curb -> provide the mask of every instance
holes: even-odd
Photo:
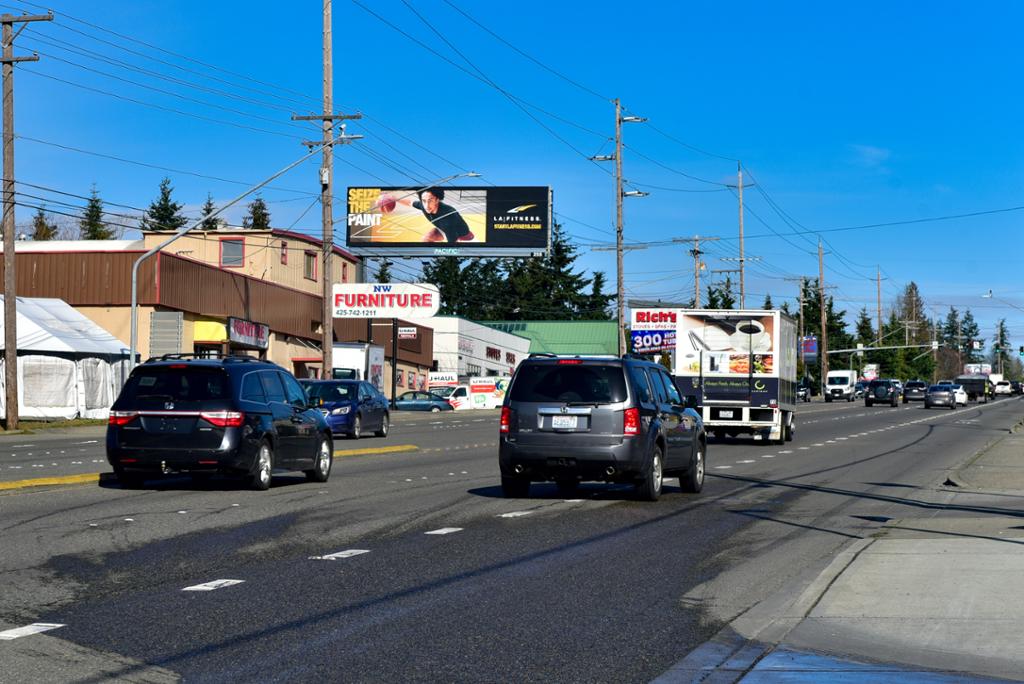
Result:
[[[946,471],[946,480],[939,486],[944,489],[957,488],[970,489],[981,491],[962,473],[995,447],[1003,442],[1011,435],[1020,433],[1024,428],[1024,420],[1020,420],[1010,427],[1005,435],[994,438],[989,441],[961,464]]]

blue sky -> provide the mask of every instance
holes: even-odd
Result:
[[[875,268],[882,270],[884,306],[910,281],[917,282],[932,315],[969,307],[990,339],[997,318],[1006,318],[1014,347],[1024,343],[1024,286],[1018,276],[1024,211],[856,230],[833,229],[1024,206],[1018,37],[1024,6],[1014,2],[960,3],[866,2],[842,7],[827,3],[737,3],[477,2],[453,0],[454,5],[543,65],[525,59],[441,0],[412,3],[421,19],[399,0],[334,1],[335,107],[368,115],[348,128],[365,138],[337,151],[336,187],[382,183],[404,186],[474,169],[488,185],[552,185],[557,215],[579,247],[581,266],[615,277],[614,253],[592,249],[614,239],[613,165],[588,162],[586,156],[611,152],[614,96],[649,123],[625,125],[624,176],[650,197],[626,199],[625,240],[642,244],[697,234],[722,238],[706,245],[709,270],[736,267],[721,258],[737,256],[737,201],[726,184],[735,184],[737,158],[757,185],[746,189],[746,256],[761,257],[747,268],[747,306],[759,306],[767,292],[777,304],[796,295],[797,286],[783,278],[817,274],[817,239],[826,239],[825,278],[849,322],[864,305],[875,315]],[[85,196],[94,182],[114,213],[149,205],[164,174],[171,177],[177,199],[196,209],[209,191],[220,204],[245,188],[219,179],[255,183],[297,158],[317,131],[288,117],[320,109],[321,3],[217,2],[94,2],[54,0],[57,22],[32,24],[17,40],[17,54],[40,53],[40,62],[16,67],[17,170],[20,181]],[[681,245],[630,251],[625,266],[628,296],[677,300],[692,297],[692,260]],[[319,234],[315,159],[263,191],[276,225]],[[24,186],[18,189],[70,214],[81,199]],[[166,171],[54,147],[52,143],[175,170]],[[468,70],[521,99],[534,119]],[[0,3],[4,12],[42,11],[42,5]],[[399,264],[399,275],[417,269],[418,260]],[[460,70],[412,39],[466,69]]]

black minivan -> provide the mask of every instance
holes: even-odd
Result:
[[[170,354],[135,367],[110,411],[106,440],[107,458],[122,485],[135,488],[149,478],[178,471],[200,477],[217,473],[245,475],[254,489],[268,490],[273,469],[303,470],[310,481],[327,482],[333,459],[332,434],[321,412],[310,405],[297,379],[277,365],[245,356],[186,359]]]
[[[637,358],[559,357],[552,355],[532,355],[517,368],[502,408],[500,421],[499,462],[503,494],[507,497],[526,497],[531,482],[554,481],[563,493],[572,493],[581,481],[600,481],[635,484],[640,499],[655,501],[660,495],[664,476],[678,476],[683,491],[700,492],[704,481],[707,441],[702,419],[681,395],[667,371],[658,364]]]

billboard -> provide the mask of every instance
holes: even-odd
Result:
[[[383,256],[538,256],[547,252],[550,242],[551,218],[551,190],[547,187],[445,187],[415,188],[387,187],[349,187],[347,192],[346,245],[349,251],[360,255]]]
[[[735,315],[703,314],[693,311],[677,314],[678,323],[676,328],[678,343],[677,374],[701,373],[705,375],[737,376],[772,375],[776,373],[775,362],[778,333],[775,329],[775,318],[771,315],[745,315],[739,310]]]
[[[428,318],[436,315],[440,306],[440,296],[438,288],[431,284],[405,284],[346,283],[333,285],[333,309],[335,318],[392,318],[411,319]]]
[[[975,374],[990,375],[992,372],[992,365],[989,363],[973,363],[973,364],[964,364],[964,374]]]
[[[669,309],[632,309],[631,314],[631,336],[633,352],[639,354],[647,354],[676,350],[676,332],[677,310]]]

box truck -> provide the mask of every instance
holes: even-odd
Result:
[[[793,438],[795,427],[794,415],[797,379],[797,327],[794,319],[778,310],[682,310],[673,311],[676,335],[675,366],[676,385],[684,395],[696,397],[706,430],[717,438],[748,434],[756,440],[780,444]]]
[[[489,376],[487,377],[471,377],[469,383],[457,385],[451,393],[447,395],[448,400],[455,410],[480,409],[493,409],[500,408],[504,401],[505,395],[510,384],[511,376]]]
[[[385,392],[384,383],[384,370],[385,358],[383,346],[369,343],[337,343],[333,345],[332,358],[332,379],[347,379],[368,381],[381,392]]]

